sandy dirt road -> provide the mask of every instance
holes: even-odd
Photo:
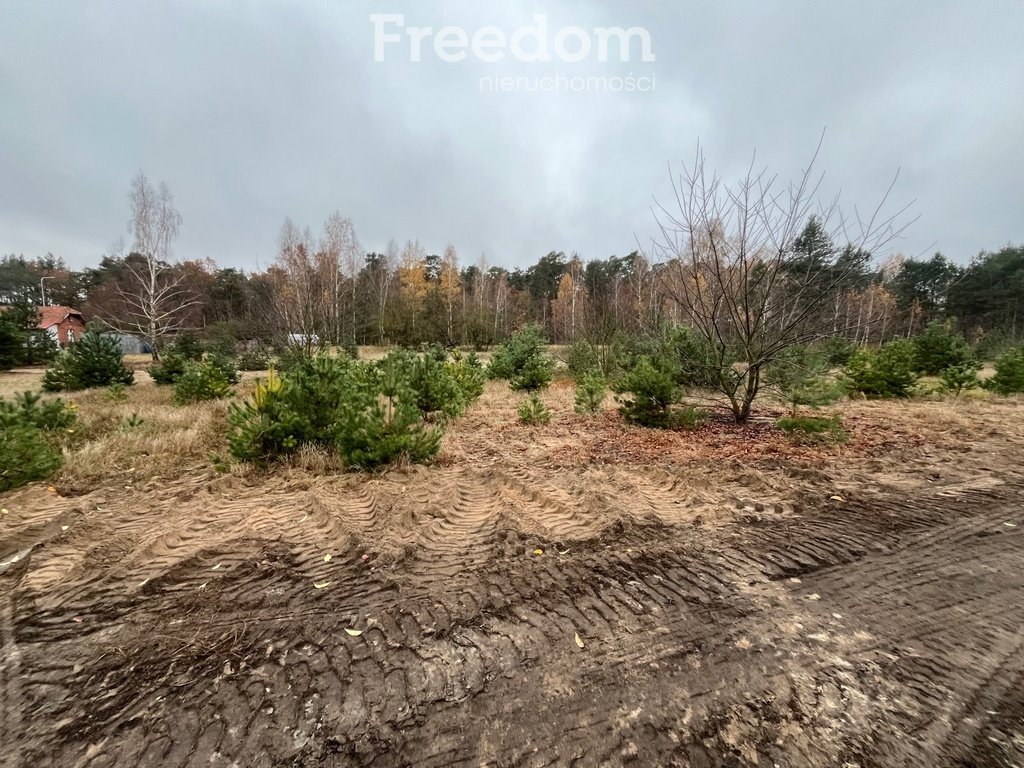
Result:
[[[503,765],[1016,766],[1024,764],[1024,476],[1019,430],[1006,426],[1007,408],[970,442],[955,434],[937,447],[908,443],[799,463],[772,457],[742,462],[664,452],[663,460],[639,461],[600,429],[568,460],[565,441],[471,419],[451,436],[440,466],[394,470],[380,476],[289,473],[252,478],[203,473],[126,488],[104,487],[71,497],[35,486],[5,497],[0,532],[0,764],[7,766],[450,766]]]

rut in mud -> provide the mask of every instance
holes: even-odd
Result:
[[[0,543],[0,553],[21,552],[0,568],[3,717],[0,748],[11,766],[605,765],[1015,765],[1022,753],[1024,584],[1024,484],[1017,475],[941,485],[913,494],[735,498],[724,508],[701,474],[645,467],[613,467],[574,472],[538,469],[450,466],[392,472],[380,477],[281,478],[250,485],[233,478],[188,480],[121,495],[108,491],[36,505]]]

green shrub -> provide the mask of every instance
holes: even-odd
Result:
[[[284,374],[305,365],[312,359],[318,357],[327,356],[323,350],[309,350],[302,346],[290,344],[279,349],[276,356],[276,362],[275,367],[280,373]]]
[[[680,392],[674,376],[669,372],[655,366],[649,358],[641,357],[636,365],[617,382],[614,388],[619,395],[616,399],[620,404],[620,412],[626,422],[647,427],[668,428],[672,426],[670,408],[679,400]]]
[[[633,367],[641,355],[657,359],[662,353],[657,337],[647,338],[619,333],[613,337],[610,343],[595,343],[584,340],[577,341],[570,346],[567,361],[567,368],[577,382],[588,372],[598,372],[608,381],[615,379],[620,373]]]
[[[862,348],[853,355],[846,369],[846,377],[851,389],[869,396],[890,397],[909,397],[911,389],[917,381],[915,348],[911,342],[900,339],[889,342],[877,350]]]
[[[186,357],[170,347],[160,355],[159,361],[147,367],[147,371],[158,386],[174,385],[185,372],[188,361]]]
[[[1005,331],[998,329],[994,329],[983,334],[974,342],[973,351],[977,360],[995,360],[1004,353],[1013,349],[1015,345],[1013,337]]]
[[[39,313],[35,305],[27,301],[20,300],[4,306],[0,312],[0,370],[7,370],[20,365],[34,365],[52,360],[59,351],[55,339],[46,331],[37,327],[39,320]]]
[[[533,390],[526,399],[521,402],[517,409],[519,421],[524,424],[529,425],[547,424],[550,420],[551,413],[540,398],[537,392]]]
[[[352,466],[371,467],[402,460],[421,462],[431,459],[439,450],[442,430],[425,423],[417,406],[415,393],[408,380],[409,367],[396,356],[372,366],[343,357],[317,355],[301,360],[282,378],[272,368],[266,382],[258,382],[253,399],[230,406],[228,440],[232,455],[237,459],[264,461],[292,453],[306,443],[334,449],[346,463]]]
[[[110,385],[116,383],[131,385],[134,381],[134,373],[124,364],[118,341],[95,330],[88,330],[80,339],[59,355],[45,372],[42,382],[43,389],[47,391],[76,390]]]
[[[266,381],[258,381],[252,399],[241,402],[232,402],[229,407],[229,428],[227,439],[231,453],[236,459],[244,461],[259,461],[270,460],[293,452],[303,443],[319,442],[325,444],[331,442],[336,421],[334,410],[318,416],[325,422],[316,436],[311,433],[310,422],[318,420],[316,414],[311,421],[296,410],[295,404],[302,401],[302,393],[298,392],[298,379],[284,393],[284,382],[271,367]],[[332,393],[340,397],[343,393],[337,386]]]
[[[594,414],[601,410],[606,393],[606,382],[603,376],[596,370],[591,370],[583,375],[576,387],[575,400],[575,409],[577,413],[587,413]]]
[[[243,334],[243,329],[240,323],[233,321],[218,321],[206,326],[203,332],[204,339],[203,346],[208,354],[213,353],[227,357],[236,357],[239,342]]]
[[[59,353],[60,349],[56,341],[47,331],[36,328],[30,328],[25,335],[24,358],[23,362],[28,365],[51,362]]]
[[[147,367],[147,371],[156,384],[164,386],[174,385],[185,372],[188,362],[202,360],[202,346],[197,338],[191,332],[180,335],[160,352],[158,361]]]
[[[546,339],[539,326],[529,325],[520,330],[495,349],[488,367],[488,375],[492,378],[508,380],[511,387],[516,390],[534,391],[549,386],[555,362],[545,354]]]
[[[1000,395],[1006,395],[1024,392],[1024,346],[1003,353],[995,362],[995,375],[984,384],[987,388]]]
[[[316,444],[328,447],[336,441],[339,410],[347,401],[360,409],[377,398],[379,389],[379,364],[375,366],[363,366],[343,356],[333,357],[322,353],[303,358],[293,369],[282,375],[284,384],[279,394],[287,406],[299,416],[299,442]]]
[[[684,388],[708,386],[715,384],[716,363],[712,360],[711,350],[706,340],[696,334],[692,329],[685,326],[671,326],[664,329],[658,341],[658,357],[654,359],[657,365],[673,375],[677,384]]]
[[[621,374],[633,369],[644,356],[654,361],[662,361],[665,352],[660,336],[647,336],[620,334],[613,340],[611,355],[611,369],[608,373],[608,381],[613,381]]]
[[[367,402],[369,389],[365,381],[357,381],[351,366],[345,358],[307,357],[282,378],[272,367],[269,371],[267,380],[258,382],[252,399],[241,403],[234,402],[230,405],[228,442],[233,456],[241,460],[267,460],[291,453],[304,443],[329,447],[335,443],[341,401],[359,397],[360,402]]]
[[[961,335],[953,332],[949,323],[934,321],[928,325],[922,333],[913,339],[916,370],[924,375],[938,375],[943,371],[953,366],[960,366],[973,360],[973,355],[969,346]]]
[[[0,492],[9,490],[39,479],[44,479],[61,467],[63,460],[60,448],[49,443],[45,438],[42,431],[29,425],[16,425],[0,429]]]
[[[186,364],[185,371],[177,380],[174,385],[174,402],[179,405],[224,398],[231,393],[231,383],[228,379],[223,368],[208,358],[202,361],[191,361]]]
[[[42,403],[38,394],[23,392],[11,401],[0,398],[0,492],[12,489],[33,481],[46,478],[62,465],[63,459],[57,432],[72,429],[76,416],[74,410],[59,400]]]
[[[981,365],[975,361],[970,361],[950,366],[941,372],[942,390],[953,394],[957,400],[964,391],[974,389],[981,385],[978,375]]]
[[[354,338],[349,337],[344,340],[339,342],[337,346],[338,351],[344,354],[353,360],[357,360],[359,357],[359,351],[358,346]]]
[[[790,439],[798,443],[819,443],[823,442],[842,443],[849,437],[843,428],[840,415],[836,414],[831,416],[796,415],[780,418],[777,422],[777,426],[788,435]]]
[[[478,399],[483,394],[486,375],[482,364],[474,351],[465,356],[457,349],[452,352],[451,358],[446,364],[446,368],[455,381],[461,391],[464,402],[467,407]]]
[[[599,346],[585,340],[579,340],[570,345],[566,361],[567,367],[572,376],[578,381],[585,375],[592,372],[603,372]]]
[[[534,392],[548,387],[552,378],[554,367],[554,360],[546,354],[529,357],[515,375],[509,379],[509,385],[513,390],[520,391]]]
[[[270,357],[264,349],[244,350],[237,358],[236,362],[238,370],[245,371],[260,371],[269,369],[270,363]]]

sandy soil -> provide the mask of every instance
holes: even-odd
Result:
[[[386,766],[499,765],[1018,766],[1024,764],[1024,402],[845,403],[850,443],[827,449],[793,447],[765,421],[744,429],[714,422],[697,433],[660,433],[624,427],[612,411],[591,420],[571,413],[571,389],[560,384],[545,396],[555,416],[546,428],[520,427],[508,390],[490,383],[483,399],[449,431],[438,464],[369,475],[316,470],[309,458],[268,475],[191,466],[158,478],[39,484],[0,496],[0,762],[6,766]]]

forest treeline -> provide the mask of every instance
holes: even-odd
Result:
[[[265,272],[218,267],[213,260],[166,263],[160,279],[177,284],[173,329],[274,344],[308,335],[332,343],[419,345],[427,342],[488,347],[527,323],[540,323],[554,343],[608,339],[617,332],[634,333],[683,319],[670,283],[677,275],[663,264],[652,264],[639,252],[588,260],[552,250],[527,268],[511,270],[483,259],[465,265],[451,245],[441,254],[428,254],[418,242],[390,243],[383,253],[359,251],[352,234],[332,243],[329,232],[341,222],[351,233],[351,223],[334,217],[318,241],[289,222],[284,225],[277,259]],[[835,334],[861,344],[877,344],[892,338],[916,335],[932,320],[948,320],[972,342],[998,348],[1019,341],[1024,323],[1024,246],[1008,246],[980,254],[963,266],[938,253],[927,259],[892,258],[879,265],[868,254],[843,252],[816,230],[812,220],[796,244],[803,252],[789,267],[794,270],[808,269],[807,262],[835,261],[844,278],[835,286],[824,276],[822,282],[833,294],[820,310],[829,313]],[[79,308],[89,320],[126,321],[134,310],[128,301],[135,275],[147,262],[140,254],[104,255],[96,266],[75,271],[51,254],[37,258],[9,255],[0,259],[0,304],[39,304],[44,289],[47,303]]]

